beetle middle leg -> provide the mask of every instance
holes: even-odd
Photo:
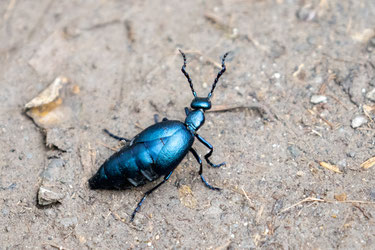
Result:
[[[227,163],[223,162],[219,164],[213,164],[208,158],[212,155],[213,151],[213,146],[202,137],[198,134],[195,135],[200,142],[210,149],[210,150],[205,156],[204,155],[205,159],[210,166],[214,167],[218,167],[222,166],[226,164]]]
[[[146,192],[143,197],[140,201],[135,209],[132,214],[131,217],[130,221],[132,222],[133,221],[136,214],[140,208],[143,202],[149,194],[150,194],[158,188],[168,180],[171,175],[173,171],[172,170],[169,174],[164,177],[163,181],[151,189]]]
[[[159,122],[159,115],[158,114],[154,114],[154,122],[157,123]],[[162,120],[163,121],[167,121],[168,120],[165,116]]]
[[[192,148],[190,148],[190,151],[196,159],[200,165],[200,167],[199,174],[203,183],[209,188],[213,190],[217,190],[219,191],[222,189],[215,187],[214,187],[208,183],[205,179],[202,174],[203,170],[203,166],[202,161],[196,151]]]
[[[103,129],[103,133],[104,132],[107,134],[111,137],[120,141],[124,141],[129,142],[132,140],[123,137],[117,136],[113,134],[106,129]]]

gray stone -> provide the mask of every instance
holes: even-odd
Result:
[[[73,228],[77,225],[78,221],[77,217],[69,217],[65,218],[62,218],[60,221],[60,223],[63,227],[68,228]]]
[[[327,102],[327,97],[323,95],[312,95],[310,101],[310,102],[314,104],[325,103]]]
[[[375,88],[373,89],[367,93],[366,97],[370,100],[375,102]]]
[[[366,116],[362,115],[359,115],[354,118],[353,119],[351,122],[351,127],[353,128],[357,128],[367,123],[368,122]]]
[[[291,145],[287,147],[288,152],[289,151],[293,158],[297,158],[300,154],[300,150],[299,152],[298,146],[297,148],[295,145]]]
[[[44,181],[45,180],[52,181],[57,180],[60,178],[60,174],[61,168],[65,165],[65,161],[63,159],[57,158],[56,159],[52,159],[49,163],[47,167],[42,173],[41,175]]]
[[[50,188],[45,187],[41,186],[39,189],[38,194],[38,204],[42,206],[50,205],[61,201],[65,196],[63,193],[58,192],[50,190]]]

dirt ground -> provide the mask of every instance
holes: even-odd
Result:
[[[106,249],[148,248],[225,249],[259,248],[268,249],[373,249],[375,245],[375,179],[373,163],[375,154],[375,0],[327,0],[305,1],[301,0],[155,1],[38,1],[2,0],[0,8],[0,249],[76,249],[83,248]],[[154,114],[171,119],[185,120],[184,106],[189,106],[193,97],[187,81],[180,70],[182,63],[178,48],[187,52],[188,68],[199,96],[207,95],[220,66],[220,57],[229,50],[227,68],[214,93],[213,112],[206,113],[206,123],[198,132],[214,146],[213,162],[226,161],[227,165],[217,169],[204,165],[205,178],[212,184],[223,188],[220,192],[210,190],[203,185],[198,174],[199,166],[190,153],[167,182],[147,199],[133,222],[129,223],[129,217],[144,192],[156,183],[124,191],[89,190],[87,181],[120,144],[103,133],[103,127],[125,137],[132,137],[154,122]],[[57,97],[45,106],[25,109],[25,105],[47,88],[59,76],[63,83]],[[208,149],[196,141],[194,146],[202,157]]]

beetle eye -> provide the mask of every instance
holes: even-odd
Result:
[[[207,110],[211,108],[211,103],[209,99],[210,98],[204,97],[195,97],[191,103],[191,108],[194,109],[202,109]]]

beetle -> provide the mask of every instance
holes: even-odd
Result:
[[[198,154],[192,146],[195,138],[210,150],[204,157],[207,163],[211,166],[216,168],[226,164],[225,162],[218,164],[213,164],[209,159],[213,152],[213,146],[196,132],[204,124],[205,120],[204,112],[211,108],[211,98],[214,90],[222,74],[226,71],[225,60],[229,53],[225,53],[222,58],[222,67],[217,76],[207,97],[198,97],[194,89],[192,81],[189,75],[186,71],[186,55],[180,50],[183,60],[183,65],[181,70],[187,79],[194,97],[190,105],[191,109],[185,108],[186,118],[184,122],[176,120],[169,120],[165,118],[160,122],[157,121],[157,116],[155,116],[155,124],[147,128],[130,140],[122,137],[117,136],[104,129],[108,135],[118,140],[127,142],[128,144],[108,158],[101,166],[95,175],[89,179],[89,187],[92,189],[125,189],[140,186],[164,176],[163,180],[153,188],[147,191],[137,205],[131,216],[130,221],[133,221],[135,216],[145,199],[149,195],[167,181],[170,177],[174,170],[186,155],[190,151],[200,165],[199,174],[203,183],[209,188],[213,190],[221,190],[209,184],[203,176],[203,168],[202,161]]]

